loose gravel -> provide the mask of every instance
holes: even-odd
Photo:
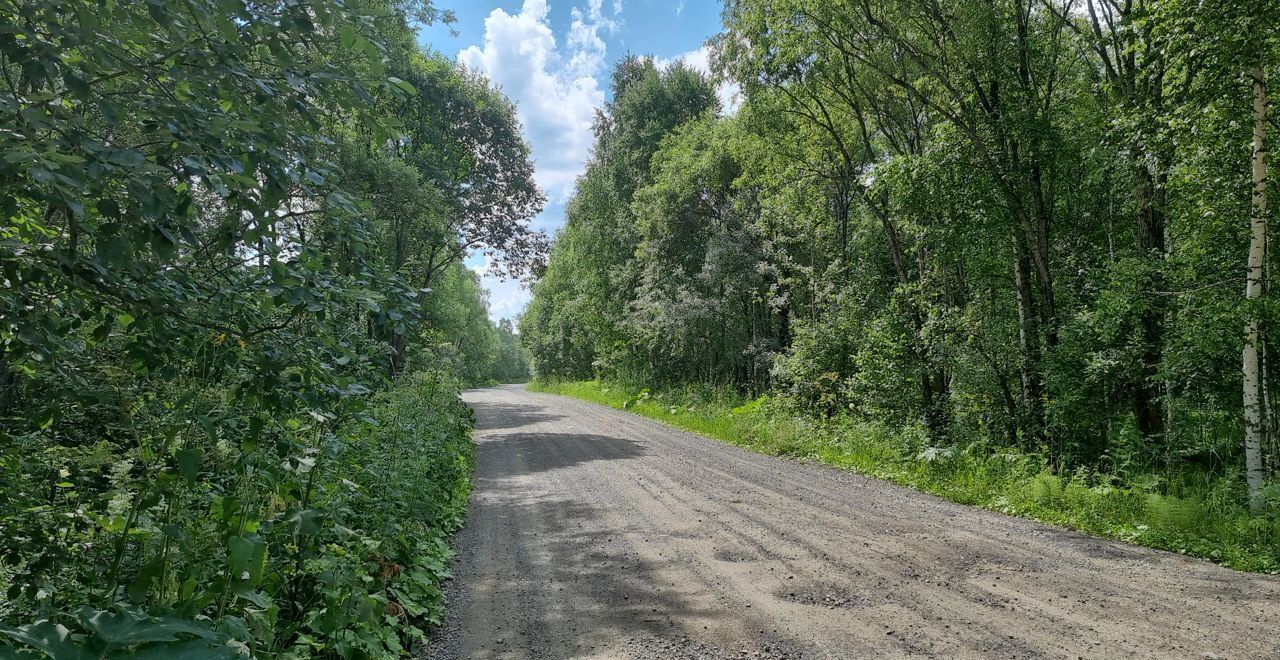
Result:
[[[456,539],[459,548],[448,593],[448,615],[425,656],[430,659],[693,658],[727,659],[860,658],[1280,658],[1280,579],[1241,573],[1198,560],[1091,537],[1044,524],[954,504],[920,492],[823,466],[759,455],[596,404],[505,386],[467,392],[463,398],[477,413],[478,468],[468,522]]]

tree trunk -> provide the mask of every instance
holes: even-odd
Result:
[[[1042,391],[1040,368],[1040,352],[1036,309],[1033,298],[1033,288],[1031,268],[1024,234],[1015,228],[1013,234],[1015,254],[1014,258],[1015,290],[1017,298],[1021,392],[1023,401],[1022,428],[1024,436],[1023,441],[1033,446],[1041,444],[1045,438],[1043,406],[1041,401]]]
[[[0,345],[0,416],[7,412],[13,399],[12,394],[16,384],[13,374],[8,365],[7,352],[7,347]]]
[[[897,277],[906,298],[905,303],[913,332],[913,351],[918,362],[921,403],[921,417],[931,438],[935,441],[941,441],[946,437],[947,415],[944,402],[946,397],[945,377],[934,363],[932,352],[925,340],[925,313],[916,297],[922,293],[911,290],[911,276],[905,265],[906,257],[898,231],[889,215],[887,199],[874,200],[869,194],[864,194],[867,204],[881,222],[890,246],[891,255]],[[922,253],[917,252],[918,273],[924,273],[924,261]]]
[[[1045,197],[1040,165],[1034,159],[1029,169],[1031,178],[1030,190],[1034,206],[1034,219],[1033,236],[1027,237],[1031,248],[1036,275],[1040,288],[1040,306],[1041,320],[1044,330],[1046,344],[1051,348],[1058,344],[1057,317],[1056,300],[1050,261],[1049,233],[1052,222],[1052,202]],[[1033,151],[1032,158],[1039,158]]]
[[[388,377],[394,380],[399,377],[403,372],[405,367],[406,354],[408,345],[408,335],[401,333],[394,333],[394,329],[390,342],[390,352],[388,368]]]
[[[783,350],[790,345],[791,337],[791,329],[790,298],[787,298],[787,302],[779,307],[777,311],[777,330],[776,330],[778,350]],[[787,295],[791,295],[788,291]]]
[[[1163,262],[1165,250],[1165,175],[1152,173],[1144,162],[1137,165],[1137,240],[1140,257],[1153,265],[1153,271],[1147,281],[1148,306],[1144,308],[1139,318],[1143,344],[1142,361],[1139,378],[1133,389],[1133,404],[1138,433],[1150,444],[1162,438],[1165,431],[1160,386],[1158,380],[1163,351],[1164,321],[1164,306],[1153,292],[1161,288]]]
[[[1248,488],[1250,509],[1258,514],[1264,506],[1261,495],[1264,482],[1262,456],[1263,428],[1259,349],[1260,339],[1260,326],[1255,301],[1262,295],[1264,274],[1263,269],[1267,234],[1266,203],[1267,172],[1265,138],[1267,122],[1267,109],[1263,69],[1259,62],[1251,71],[1253,99],[1252,177],[1252,207],[1245,297],[1246,305],[1245,341],[1243,352],[1243,407],[1245,426],[1246,479]]]

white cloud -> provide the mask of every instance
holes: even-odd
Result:
[[[491,276],[483,276],[480,281],[489,293],[489,308],[490,318],[496,320],[504,318],[513,319],[523,312],[525,308],[532,298],[531,293],[527,287],[518,281],[509,279],[505,280]]]
[[[523,284],[512,280],[502,281],[493,281],[493,277],[485,281],[486,287],[490,293],[490,310],[491,318],[499,319],[503,318],[514,319],[523,313],[532,298],[530,290]]]
[[[670,58],[657,58],[654,63],[660,68],[664,68],[676,62],[681,62],[693,69],[707,75],[711,75],[710,62],[710,48],[706,44],[698,49],[680,54]],[[720,102],[723,115],[733,115],[741,105],[742,101],[741,89],[736,83],[725,81],[717,83],[716,92]]]
[[[489,273],[493,261],[490,256],[475,252],[466,262],[467,267],[479,276],[481,285],[488,291],[488,306],[490,318],[495,321],[504,318],[513,319],[523,311],[531,299],[531,292],[527,287],[517,280],[500,278]]]
[[[562,201],[571,193],[573,184],[589,154],[593,139],[591,128],[596,107],[603,104],[605,95],[598,78],[605,64],[606,46],[601,34],[613,34],[619,29],[621,1],[614,0],[611,12],[606,12],[602,0],[588,0],[585,6],[572,8],[570,25],[563,46],[558,45],[549,21],[547,0],[524,0],[521,11],[514,16],[501,9],[494,9],[486,19],[484,45],[465,48],[458,55],[458,60],[470,68],[482,72],[516,102],[518,114],[532,147],[536,181],[547,193],[553,202]]]
[[[581,7],[571,8],[571,23],[568,34],[567,42],[572,54],[567,69],[570,75],[592,77],[603,68],[606,51],[606,44],[600,36],[601,30],[613,35],[620,29],[616,17],[621,5],[615,3],[615,18],[605,17],[602,6],[603,0],[589,0],[585,15]]]
[[[675,9],[675,13],[677,17],[680,17],[684,9],[685,5],[684,0],[678,0]]]
[[[583,170],[594,139],[592,128],[596,108],[604,104],[605,94],[601,81],[607,61],[606,39],[621,30],[622,1],[588,0],[570,10],[570,24],[559,42],[550,22],[547,0],[525,0],[518,14],[510,14],[498,7],[486,17],[483,43],[460,50],[458,60],[468,67],[484,74],[517,104],[517,113],[532,148],[536,183],[549,195],[548,209],[534,221],[535,228],[549,230],[561,222],[556,213],[571,194],[575,180]],[[481,284],[488,290],[491,319],[510,318],[523,311],[532,295],[521,283],[488,275],[488,259],[471,258],[467,264],[481,276]]]

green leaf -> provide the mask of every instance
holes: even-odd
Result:
[[[392,85],[409,94],[417,94],[417,89],[411,83],[395,76],[392,76],[387,79]]]
[[[163,571],[165,566],[164,561],[158,558],[142,566],[133,582],[129,585],[126,591],[131,599],[136,602],[144,602],[152,584]]]
[[[103,159],[114,164],[126,167],[136,167],[142,165],[145,161],[145,155],[140,151],[132,149],[127,149],[123,150],[111,150],[103,152]]]
[[[108,655],[111,660],[127,658],[131,660],[230,660],[243,657],[235,648],[224,643],[202,639],[181,642],[152,644],[142,649]]]
[[[231,566],[232,578],[239,580],[247,573],[249,582],[255,583],[261,577],[266,558],[266,542],[256,535],[248,536],[233,536],[228,539],[228,556]]]
[[[175,455],[181,474],[192,484],[196,483],[203,460],[203,454],[201,450],[197,448],[186,448],[176,452]]]
[[[355,48],[364,41],[364,37],[351,25],[343,25],[339,32],[340,42],[343,48]]]
[[[252,584],[245,582],[240,582],[232,585],[232,593],[237,597],[245,600],[261,608],[265,608],[271,606],[271,601],[269,597],[260,591],[255,590]]]
[[[286,518],[285,522],[291,529],[292,533],[303,535],[309,535],[317,533],[320,529],[319,519],[320,515],[319,512],[313,509],[301,509],[294,512]]]
[[[96,204],[96,208],[102,216],[110,218],[119,218],[121,211],[117,202],[108,198],[100,199]]]
[[[93,654],[76,644],[71,638],[70,631],[63,625],[54,623],[46,619],[18,628],[0,625],[0,634],[38,650],[54,660],[92,660]]]
[[[127,522],[126,516],[102,516],[96,520],[104,530],[109,533],[120,533],[125,529]]]
[[[109,337],[113,326],[109,323],[104,323],[95,328],[92,334],[95,341],[100,342],[106,341]]]
[[[179,635],[192,635],[205,639],[215,638],[216,634],[206,626],[195,621],[173,617],[151,617],[139,610],[124,607],[119,611],[102,610],[85,606],[77,612],[77,618],[85,629],[91,632],[98,641],[110,647],[119,647],[142,643],[172,641],[179,639]]]

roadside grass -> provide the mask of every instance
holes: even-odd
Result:
[[[1043,457],[1016,450],[975,444],[952,447],[929,447],[922,432],[846,418],[822,419],[794,410],[766,396],[750,402],[722,389],[693,386],[685,389],[656,392],[597,381],[557,382],[539,381],[529,384],[530,390],[564,395],[640,414],[666,424],[768,455],[811,460],[927,492],[952,501],[1059,525],[1103,537],[1202,558],[1242,571],[1280,573],[1280,513],[1252,517],[1235,496],[1236,485],[1225,479],[1186,487],[1176,494],[1120,483],[1114,476],[1085,471],[1057,474]]]

